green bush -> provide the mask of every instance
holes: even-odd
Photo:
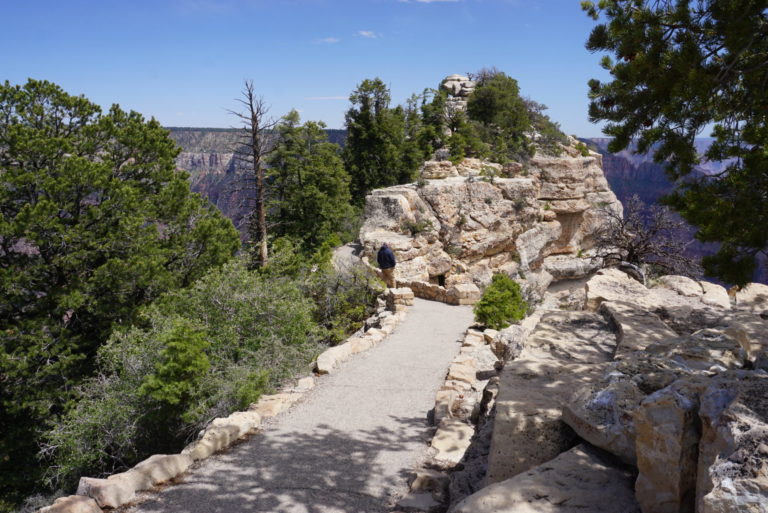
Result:
[[[166,294],[144,310],[135,326],[114,333],[97,354],[98,374],[79,388],[76,405],[47,432],[41,455],[46,464],[49,489],[72,489],[81,475],[101,476],[125,468],[154,453],[176,452],[212,419],[243,409],[304,371],[325,344],[336,344],[361,327],[363,321],[374,311],[376,298],[384,286],[368,268],[357,266],[337,271],[330,264],[329,251],[322,250],[308,257],[299,252],[288,237],[282,241],[266,269],[248,270],[246,258],[239,258],[220,269],[212,271],[189,288]]]
[[[495,274],[490,285],[485,290],[481,298],[474,306],[475,320],[480,323],[492,329],[501,329],[524,318],[528,307],[527,303],[523,298],[519,284],[504,274]]]
[[[582,156],[585,157],[589,156],[590,152],[588,147],[582,142],[580,142],[575,145],[575,149],[579,150]]]
[[[98,352],[98,375],[79,388],[77,405],[46,433],[42,455],[49,464],[47,479],[51,488],[72,488],[80,475],[102,475],[132,464],[153,453],[175,452],[212,419],[242,408],[304,370],[321,349],[320,341],[326,332],[314,321],[316,306],[296,280],[266,276],[248,269],[245,259],[240,258],[208,274],[189,288],[167,294],[144,311],[139,322],[132,328],[116,332]]]

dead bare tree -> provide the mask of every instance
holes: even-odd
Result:
[[[246,80],[240,98],[235,99],[244,108],[240,111],[228,111],[241,121],[240,136],[234,154],[239,169],[245,170],[241,180],[241,188],[252,194],[253,204],[247,215],[248,242],[252,245],[253,261],[259,266],[265,266],[268,262],[268,229],[266,215],[266,201],[265,158],[274,146],[270,140],[270,132],[278,122],[269,116],[269,107],[261,96],[256,95],[252,80]]]
[[[645,284],[649,268],[652,272],[667,274],[680,274],[691,277],[701,277],[702,269],[699,260],[686,255],[686,249],[693,241],[688,232],[686,223],[674,215],[670,209],[659,205],[654,205],[649,208],[634,194],[624,205],[624,215],[609,208],[602,209],[603,227],[595,237],[595,259],[601,259],[605,267],[616,266]]]

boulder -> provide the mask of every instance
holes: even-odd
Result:
[[[666,275],[658,278],[655,287],[665,288],[676,292],[681,295],[691,297],[701,297],[704,292],[700,283],[688,277],[675,275]]]
[[[529,352],[538,354],[543,353],[559,359],[566,363],[599,363],[609,361],[614,353],[616,346],[616,338],[610,330],[607,322],[599,315],[589,312],[547,311],[542,316],[535,328],[526,341]]]
[[[212,426],[206,429],[198,440],[193,442],[183,449],[181,454],[189,456],[194,461],[198,461],[209,457],[216,452],[226,449],[235,441],[239,438],[239,427],[232,425],[225,425],[223,426]]]
[[[577,437],[573,430],[561,420],[561,409],[574,390],[586,383],[599,379],[601,373],[597,366],[588,364],[566,364],[554,359],[525,359],[524,354],[518,359],[507,363],[500,375],[500,389],[496,399],[496,410],[488,466],[488,483],[502,481],[550,460],[576,444]]]
[[[704,281],[700,281],[699,283],[703,289],[702,302],[710,306],[717,307],[727,310],[731,310],[731,305],[730,298],[725,288],[716,284]]]
[[[586,276],[596,271],[599,267],[599,262],[590,258],[582,258],[566,255],[555,255],[544,258],[543,263],[543,268],[552,275],[555,280],[575,279]]]
[[[470,384],[474,383],[477,379],[476,375],[477,371],[474,367],[465,364],[457,363],[453,363],[449,368],[446,379],[449,380],[462,381]]]
[[[635,465],[636,461],[635,438],[635,426],[631,414],[646,396],[635,383],[623,376],[610,375],[601,382],[585,386],[575,392],[563,407],[562,420],[572,428],[580,437],[596,446],[615,455],[626,463]]]
[[[528,330],[521,325],[512,325],[501,330],[491,343],[490,346],[495,356],[500,360],[504,362],[517,358],[523,350],[525,339],[528,334]]]
[[[476,347],[484,345],[485,341],[484,337],[483,332],[471,329],[468,329],[463,340],[462,345],[465,346]]]
[[[287,410],[302,397],[302,393],[290,392],[281,393],[261,396],[258,402],[249,406],[249,411],[258,413],[263,418],[275,416]]]
[[[375,343],[373,338],[369,337],[354,337],[349,339],[345,344],[349,344],[351,354],[357,354],[368,350],[374,347]]]
[[[633,415],[646,396],[666,387],[681,377],[687,376],[691,373],[674,362],[639,352],[620,360],[603,365],[600,373],[596,378],[573,389],[562,409],[562,420],[570,426],[580,437],[598,447],[610,452],[627,463],[636,464],[636,429]]]
[[[608,301],[619,301],[630,302],[642,306],[646,306],[649,293],[646,287],[623,272],[617,269],[609,268],[597,272],[585,285],[587,298],[586,308],[596,312],[602,303]]]
[[[460,305],[471,305],[477,302],[481,296],[481,292],[477,286],[473,283],[467,283],[465,284],[459,284],[452,287],[447,291],[447,298],[449,303]]]
[[[252,410],[235,412],[226,417],[214,419],[209,425],[213,427],[220,427],[235,428],[237,438],[241,438],[247,434],[251,433],[260,426],[262,416],[262,412],[269,413],[269,408],[263,408],[262,405],[266,405],[269,401],[270,397],[274,398],[279,397],[282,404],[282,409],[287,408],[286,404],[291,404],[300,397],[298,393],[287,393],[274,396],[263,396],[264,403],[261,399],[257,406]],[[277,404],[274,401],[268,404]]]
[[[709,306],[702,303],[698,304],[692,304],[668,306],[661,306],[657,308],[656,312],[666,325],[679,334],[689,334],[701,329],[714,327],[723,324],[725,318],[727,313],[722,308]]]
[[[748,354],[741,345],[740,341],[723,330],[709,329],[703,329],[689,335],[657,341],[646,348],[648,353],[677,363],[692,371],[708,371],[716,369],[741,369],[747,360]]]
[[[185,472],[192,465],[193,461],[190,456],[182,454],[175,454],[171,455],[154,455],[136,465],[132,470],[143,474],[148,477],[152,486],[156,486],[172,479]]]
[[[581,444],[540,465],[506,480],[492,484],[469,496],[452,508],[450,513],[575,513],[590,512],[613,513],[640,513],[640,509],[634,497],[632,484],[634,476],[630,470],[618,464],[595,448]]]
[[[400,288],[396,288],[388,289],[385,294],[388,310],[392,311],[396,311],[396,305],[409,306],[413,305],[414,299],[414,293],[409,287],[402,287]]]
[[[739,308],[746,309],[758,313],[768,310],[768,285],[757,283],[750,283],[743,288],[736,292],[736,302]]]
[[[88,496],[95,500],[100,508],[117,508],[127,504],[134,500],[136,492],[141,490],[145,490],[151,487],[151,481],[149,477],[139,472],[134,472],[133,470],[113,475],[105,479],[82,477],[79,482],[76,494],[79,495]]]

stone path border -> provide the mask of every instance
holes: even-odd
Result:
[[[40,509],[37,513],[101,513],[105,507],[112,509],[127,505],[136,499],[137,492],[150,490],[183,474],[195,463],[230,447],[235,443],[255,433],[263,420],[277,415],[287,410],[314,386],[314,376],[308,376],[298,379],[296,384],[279,393],[263,396],[246,411],[235,412],[226,417],[214,419],[196,440],[183,449],[180,454],[153,455],[124,472],[112,475],[104,479],[81,477],[76,494],[56,499],[52,505]],[[314,371],[318,374],[327,374],[352,355],[368,350],[383,340],[404,320],[408,307],[413,305],[414,293],[408,288],[388,289],[380,298],[377,313],[365,321],[366,330],[359,332],[349,338],[342,344],[330,348],[319,355],[314,363]]]

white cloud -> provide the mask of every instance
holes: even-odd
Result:
[[[361,30],[357,32],[362,37],[374,39],[378,37],[378,36],[375,32],[366,30]]]
[[[328,101],[343,100],[347,100],[349,96],[318,96],[316,97],[309,97],[305,98],[305,100],[312,101]]]
[[[340,38],[332,37],[326,37],[316,41],[317,43],[332,44],[338,43],[342,40]]]

